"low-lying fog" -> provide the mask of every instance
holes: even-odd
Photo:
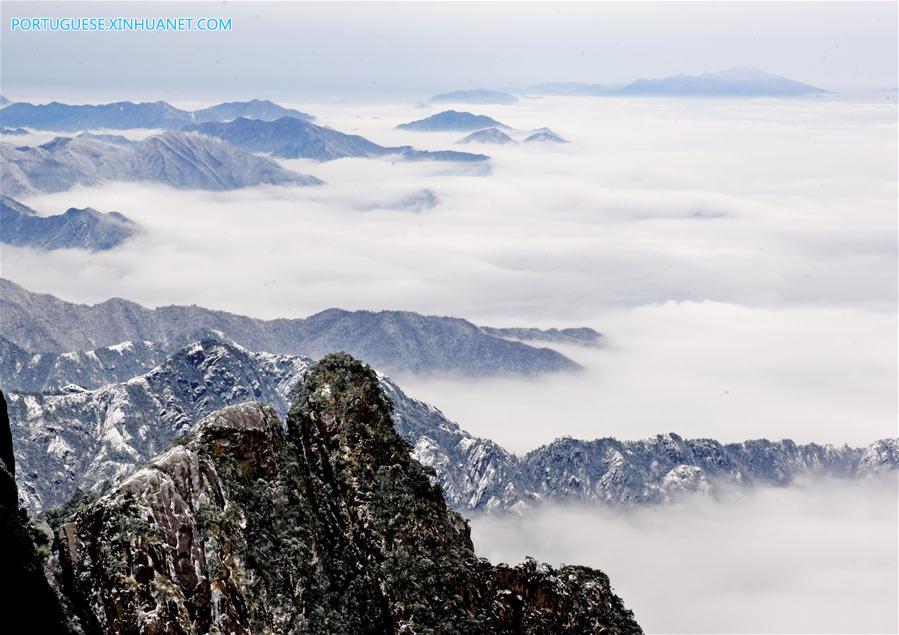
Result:
[[[897,323],[895,314],[844,308],[761,309],[709,302],[665,303],[606,313],[597,321],[610,336],[600,349],[551,345],[585,366],[584,372],[546,376],[538,379],[488,379],[395,377],[407,393],[437,406],[472,434],[494,439],[508,449],[522,454],[563,435],[586,439],[608,436],[634,440],[671,431],[686,437],[709,437],[728,442],[764,437],[809,442],[861,445],[897,434]]]
[[[886,482],[846,483],[832,481],[816,482],[785,489],[736,490],[720,503],[699,496],[673,506],[635,509],[621,512],[592,508],[555,506],[527,512],[521,517],[482,516],[472,519],[472,535],[477,553],[494,561],[518,562],[528,555],[553,564],[585,564],[603,570],[647,633],[895,633],[899,627],[899,583],[897,579],[897,480],[892,476]]]

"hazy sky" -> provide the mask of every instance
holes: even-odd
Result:
[[[435,91],[474,86],[498,87],[548,81],[624,82],[638,78],[751,66],[838,91],[874,90],[897,86],[897,4],[893,2],[709,3],[492,3],[164,3],[2,3],[2,90],[13,98],[126,99],[202,99],[261,97],[288,99],[311,95],[340,98],[395,93],[425,96]],[[11,33],[12,16],[232,16],[234,27],[231,33]]]

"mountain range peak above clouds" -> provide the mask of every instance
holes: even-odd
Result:
[[[750,67],[739,67],[726,70],[696,74],[680,74],[658,78],[640,79],[624,84],[607,84],[572,82],[551,82],[522,87],[515,92],[523,94],[573,96],[653,96],[684,97],[794,97],[819,95],[829,92],[824,89]]]
[[[272,121],[266,121],[242,117],[229,122],[211,122],[187,126],[183,130],[196,132],[223,140],[239,148],[254,152],[266,152],[277,158],[308,158],[320,161],[327,161],[349,157],[371,158],[389,156],[397,156],[405,160],[429,160],[475,162],[487,160],[486,155],[452,151],[429,151],[417,150],[409,146],[388,147],[380,145],[358,135],[351,135],[295,118],[285,117]]]
[[[285,108],[267,100],[254,99],[242,102],[228,102],[193,111],[182,110],[164,101],[135,103],[128,101],[100,104],[73,105],[54,101],[47,104],[33,104],[25,102],[15,102],[4,107],[0,119],[4,126],[67,132],[95,129],[124,130],[133,129],[156,129],[177,130],[188,124],[210,121],[226,121],[242,117],[250,117],[258,119],[275,119],[287,116],[305,120],[313,119],[311,115],[289,108]]]
[[[64,191],[76,185],[92,186],[111,181],[150,182],[163,183],[179,189],[228,190],[259,185],[294,185],[305,186],[322,184],[322,180],[285,169],[270,159],[242,151],[219,140],[197,135],[170,131],[135,142],[113,135],[80,135],[76,137],[58,137],[37,147],[0,143],[0,167],[2,171],[2,191],[12,197]]]
[[[119,212],[102,213],[91,208],[78,209],[70,207],[65,213],[49,216],[40,216],[32,209],[3,194],[0,198],[0,242],[8,244],[49,250],[77,248],[98,251],[110,249],[122,243],[140,230],[135,223]]]
[[[176,438],[193,433],[199,420],[220,408],[250,400],[262,401],[284,417],[295,389],[313,362],[307,358],[250,351],[212,332],[167,354],[149,342],[125,342],[102,351],[32,356],[0,340],[0,378],[7,390],[23,501],[33,510],[61,505],[78,489],[95,491],[117,481],[153,455],[166,449]],[[409,442],[413,457],[432,468],[450,506],[461,511],[516,511],[545,502],[579,502],[615,506],[652,505],[670,502],[689,493],[712,495],[734,486],[788,486],[803,478],[873,479],[899,469],[899,439],[883,439],[863,449],[760,439],[726,444],[710,439],[686,439],[672,432],[633,442],[609,438],[586,440],[563,437],[518,457],[492,441],[469,434],[435,407],[407,396],[395,382],[380,374],[379,384],[392,405],[395,430]],[[72,382],[79,382],[96,387],[75,387]]]

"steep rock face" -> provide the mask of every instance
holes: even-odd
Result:
[[[191,440],[162,454],[106,495],[79,510],[57,533],[65,592],[88,632],[289,632],[306,633],[363,632],[637,633],[641,630],[601,572],[575,566],[556,571],[530,561],[521,567],[493,566],[475,556],[466,521],[446,508],[439,488],[430,483],[428,470],[409,457],[408,447],[393,430],[390,405],[373,372],[347,355],[332,355],[312,367],[298,390],[284,432],[273,410],[257,404],[234,405],[207,418]]]
[[[0,389],[0,546],[0,587],[3,591],[0,595],[0,610],[9,624],[15,625],[18,617],[27,619],[28,629],[32,632],[53,635],[69,632],[57,597],[45,578],[43,563],[36,549],[25,511],[18,508],[18,495],[15,479],[15,467],[6,400]]]

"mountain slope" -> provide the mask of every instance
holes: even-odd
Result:
[[[225,409],[204,420],[194,437],[159,456],[103,497],[85,506],[58,530],[59,557],[66,594],[89,630],[123,632],[335,632],[410,633],[415,632],[640,633],[640,628],[601,572],[581,567],[565,567],[559,571],[531,562],[519,567],[495,567],[476,557],[464,518],[446,509],[439,488],[430,484],[426,469],[408,456],[408,448],[391,428],[391,409],[371,371],[347,356],[335,354],[310,369],[289,412],[286,433],[272,410],[250,403]]]
[[[76,185],[94,186],[108,181],[155,182],[186,189],[226,190],[265,184],[315,185],[322,183],[318,179],[284,169],[272,160],[246,153],[216,139],[183,133],[168,132],[137,142],[129,142],[120,138],[101,135],[83,135],[75,138],[59,137],[38,147],[16,146],[0,142],[0,167],[2,171],[2,189],[9,196],[65,191]]]
[[[458,144],[478,143],[505,144],[516,143],[511,137],[497,128],[486,128],[474,132],[466,136],[457,142]]]
[[[467,434],[435,408],[411,398],[385,376],[379,376],[380,387],[393,404],[395,430],[410,443],[414,458],[433,468],[450,507],[460,510],[512,510],[544,500],[577,501],[608,505],[658,504],[673,500],[685,492],[716,493],[721,487],[763,485],[782,486],[809,475],[825,475],[840,478],[865,478],[899,468],[899,439],[886,439],[863,449],[760,440],[727,445],[708,439],[685,440],[673,433],[639,441],[560,439],[518,458],[491,441]],[[225,341],[205,340],[176,351],[150,372],[91,391],[70,389],[54,395],[11,392],[9,398],[23,500],[32,511],[61,504],[77,489],[96,489],[130,471],[179,436],[191,432],[199,419],[219,408],[251,399],[262,400],[283,416],[287,409],[290,391],[303,379],[309,362],[303,358],[250,352]],[[124,355],[140,356],[138,347],[121,347]],[[74,361],[63,369],[84,377]],[[19,376],[2,376],[0,380],[14,386]]]
[[[461,112],[453,110],[446,110],[423,119],[398,125],[397,129],[432,132],[439,131],[469,131],[487,128],[509,128],[503,124],[485,115],[477,115],[467,112]]]
[[[104,347],[89,351],[31,354],[0,335],[0,377],[6,389],[21,392],[58,392],[71,385],[89,389],[96,389],[108,384],[122,382],[149,371],[163,362],[169,352],[161,346],[150,342],[126,342],[109,347]]]
[[[408,160],[482,161],[488,159],[485,155],[447,151],[419,151],[408,146],[394,147],[381,146],[358,135],[351,135],[294,118],[284,118],[273,121],[262,121],[244,118],[240,118],[227,123],[208,123],[190,126],[184,129],[221,139],[237,147],[254,152],[265,152],[279,158],[309,158],[321,161],[327,161],[348,157],[377,157],[396,155]]]
[[[14,127],[21,126],[37,130],[72,131],[95,129],[123,130],[128,129],[159,129],[176,130],[187,124],[208,121],[228,120],[243,116],[265,119],[289,116],[307,119],[311,116],[295,110],[284,108],[269,101],[252,100],[248,102],[228,102],[193,112],[181,110],[163,101],[135,103],[128,101],[94,105],[73,105],[57,102],[46,104],[14,103],[4,108],[0,118],[4,126]]]
[[[57,506],[65,502],[78,488],[90,490],[118,477],[169,445],[174,439],[193,430],[196,422],[216,409],[252,398],[270,404],[282,417],[287,411],[289,391],[303,378],[309,362],[303,358],[251,352],[227,342],[207,339],[179,350],[164,359],[158,367],[124,381],[91,390],[68,390],[54,395],[12,391],[9,401],[14,423],[13,432],[22,472],[22,498],[31,510]],[[467,435],[435,409],[408,397],[384,376],[381,383],[394,404],[397,429],[416,449],[416,455],[435,467],[450,501],[460,508],[513,507],[519,500],[515,484],[509,485],[516,459],[493,443]],[[59,369],[57,382],[66,385],[88,375],[95,366],[90,360],[80,369],[73,354],[66,354],[69,363]],[[23,373],[8,374],[4,364],[3,384],[15,386]],[[140,359],[138,345],[118,348],[133,359]],[[141,364],[118,357],[115,364],[136,368]]]
[[[111,249],[125,241],[138,231],[137,224],[118,212],[101,213],[91,208],[77,209],[72,207],[63,214],[44,217],[38,216],[33,210],[4,195],[0,199],[0,241],[6,244],[39,248],[48,250],[74,248],[98,251]]]
[[[242,117],[267,121],[271,121],[285,117],[291,117],[303,120],[311,120],[314,116],[297,110],[283,107],[268,100],[253,99],[245,102],[227,102],[203,109],[192,111],[192,119],[203,122],[212,121],[230,121]]]
[[[523,143],[545,142],[552,143],[570,143],[570,142],[548,129],[544,129],[535,132],[523,140]]]
[[[7,280],[0,278],[0,309],[4,338],[32,353],[82,351],[129,341],[151,341],[170,349],[183,343],[199,329],[214,330],[252,350],[317,357],[336,350],[342,350],[358,356],[378,368],[391,372],[462,372],[475,375],[522,374],[577,370],[579,366],[558,352],[496,337],[465,320],[395,311],[372,312],[331,309],[303,319],[260,320],[194,306],[173,306],[149,309],[125,300],[113,299],[94,306],[76,305],[50,296],[31,293]]]

